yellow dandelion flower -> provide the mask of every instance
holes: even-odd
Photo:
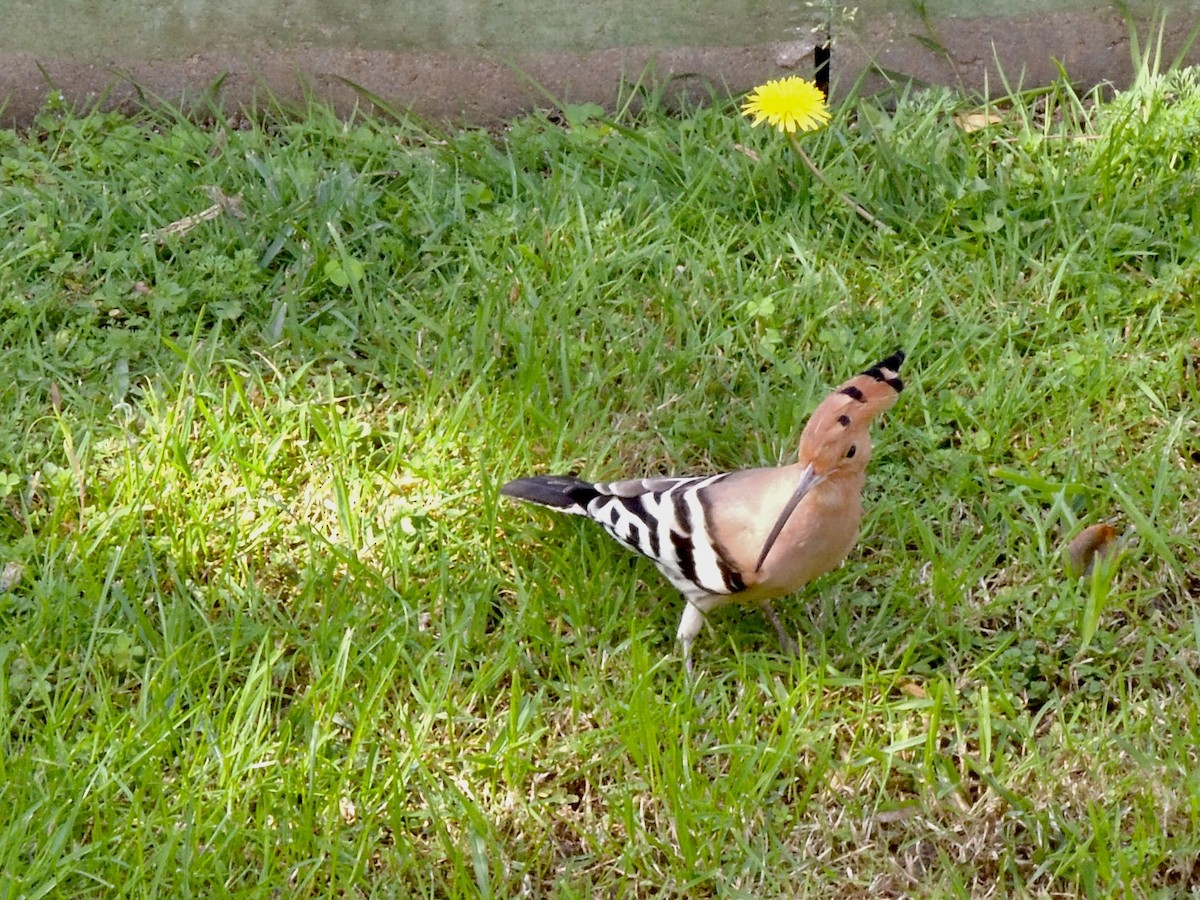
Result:
[[[748,97],[742,107],[742,112],[749,117],[753,117],[752,126],[757,126],[765,121],[782,132],[808,131],[817,129],[828,122],[830,117],[824,93],[813,83],[797,76],[790,76],[785,78],[768,82],[755,88]]]

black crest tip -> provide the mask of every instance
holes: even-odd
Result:
[[[896,375],[907,356],[902,349],[898,349],[895,353],[865,370],[862,374],[884,382],[898,392],[903,391],[903,381]]]

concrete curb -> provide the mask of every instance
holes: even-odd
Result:
[[[339,49],[309,45],[285,47],[267,46],[192,55],[177,59],[96,59],[0,52],[0,96],[7,100],[0,117],[6,125],[27,125],[54,89],[73,107],[131,107],[155,99],[186,106],[210,95],[228,110],[262,104],[272,97],[289,104],[312,96],[345,113],[357,106],[371,108],[368,96],[376,96],[394,110],[411,110],[429,119],[491,126],[533,108],[554,106],[551,97],[564,102],[598,102],[610,107],[619,99],[622,85],[646,76],[674,96],[685,94],[694,99],[741,92],[765,80],[793,72],[811,74],[814,38],[806,34],[803,39],[745,46],[664,48],[624,47],[586,51],[519,52],[504,57],[484,51],[398,51]],[[1085,89],[1099,83],[1127,84],[1133,72],[1127,24],[1113,12],[1062,12],[1052,16],[951,18],[939,21],[935,35],[912,30],[922,26],[910,18],[881,17],[835,44],[832,69],[835,94],[863,78],[868,93],[907,79],[1003,94],[1004,77],[1014,87],[1043,85],[1057,78],[1057,59],[1075,83]],[[1185,42],[1192,24],[1181,14],[1164,29],[1164,59],[1169,62]],[[1141,24],[1142,44],[1153,43],[1158,33],[1149,22]],[[1200,63],[1200,50],[1193,45],[1188,60]]]

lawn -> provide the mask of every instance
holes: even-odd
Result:
[[[1063,83],[986,102],[940,89],[851,98],[802,143],[828,182],[817,181],[778,133],[755,128],[725,101],[674,114],[643,90],[613,116],[583,104],[515,120],[501,131],[439,131],[407,118],[260,109],[252,118],[70,113],[52,99],[30,130],[0,132],[0,716],[0,896],[624,896],[1171,895],[1200,887],[1200,77],[1146,68],[1130,91],[1080,96]],[[904,394],[875,430],[862,538],[843,566],[777,606],[802,648],[790,659],[759,614],[733,607],[710,616],[687,679],[673,637],[682,603],[659,573],[588,523],[500,500],[498,486],[523,474],[574,471],[596,478],[716,471],[791,461],[806,416],[829,389],[900,346],[907,351]],[[1083,526],[1108,521],[1123,535],[1116,569],[1084,582],[1066,576],[1061,549]]]

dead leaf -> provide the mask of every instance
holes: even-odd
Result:
[[[1087,527],[1070,542],[1067,548],[1067,564],[1068,576],[1077,578],[1090,576],[1097,559],[1101,559],[1111,556],[1117,550],[1117,531],[1110,523],[1101,523]]]
[[[241,207],[242,195],[226,195],[218,186],[210,185],[206,190],[216,202],[211,206],[195,214],[179,219],[156,231],[143,233],[141,237],[145,240],[152,239],[162,244],[168,237],[184,234],[203,222],[212,220],[224,213],[238,219],[244,218],[245,214]]]
[[[962,113],[954,116],[954,123],[967,134],[1001,122],[1003,117],[993,112],[985,112]]]
[[[912,697],[919,699],[925,699],[927,695],[923,687],[919,684],[909,681],[905,681],[900,684],[900,688],[902,692]]]
[[[748,157],[755,162],[759,162],[759,156],[757,152],[738,143],[734,143],[732,148]]]

